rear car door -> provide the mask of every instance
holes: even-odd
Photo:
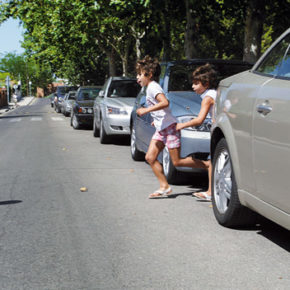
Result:
[[[147,151],[147,148],[150,142],[152,136],[155,130],[153,126],[151,125],[152,121],[152,117],[151,117],[150,113],[140,116],[136,114],[135,126],[136,132],[136,136],[138,140],[138,141],[142,143],[141,146],[142,149]],[[137,109],[141,107],[146,107],[146,89],[144,88],[143,87],[136,101],[137,103],[136,107]]]
[[[290,162],[290,136],[289,132],[290,124],[290,50],[290,35],[288,34],[273,48],[256,70],[261,74],[270,76],[269,80],[263,85],[259,91],[253,113],[253,155],[254,173],[256,182],[257,196],[263,200],[284,211],[290,214],[290,195],[289,191],[290,185],[290,178],[289,174]]]

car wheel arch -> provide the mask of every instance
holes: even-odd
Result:
[[[231,157],[233,169],[235,176],[236,182],[239,189],[239,187],[241,178],[240,177],[240,172],[239,159],[238,153],[236,149],[237,148],[235,139],[231,126],[229,122],[223,122],[225,123],[220,123],[218,124],[223,126],[215,127],[213,130],[211,136],[211,144],[210,142],[211,155],[212,159],[213,157],[216,146],[221,139],[225,137],[226,143],[227,141],[229,153]]]

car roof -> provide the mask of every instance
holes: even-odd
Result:
[[[80,86],[79,89],[98,89],[102,88],[102,86]]]
[[[136,78],[132,77],[117,76],[113,76],[115,77],[111,77],[112,81],[117,80],[136,80]]]
[[[184,65],[189,64],[189,65],[194,64],[202,64],[206,63],[215,64],[230,64],[234,65],[235,64],[240,65],[238,64],[243,64],[254,65],[250,63],[240,60],[232,60],[216,59],[210,58],[202,59],[198,58],[196,59],[180,60],[166,61],[161,64],[165,64],[168,66],[180,65]]]

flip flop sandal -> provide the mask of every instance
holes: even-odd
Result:
[[[167,188],[169,189],[164,190],[160,190],[160,189],[155,191],[155,192],[149,195],[149,199],[167,198],[169,195],[170,197],[170,195],[172,191],[171,187]]]
[[[211,201],[211,195],[209,195],[205,192],[195,192],[197,193],[193,193],[193,196],[197,198],[198,200],[203,201]]]

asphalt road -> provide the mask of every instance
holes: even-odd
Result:
[[[20,107],[0,118],[0,289],[11,290],[24,289],[194,289],[290,289],[290,235],[288,231],[266,220],[251,228],[229,229],[219,226],[214,218],[210,203],[198,202],[191,195],[192,191],[204,185],[204,178],[189,179],[187,184],[173,186],[176,198],[149,200],[146,196],[159,186],[149,166],[143,162],[134,162],[131,158],[127,139],[114,139],[112,144],[101,145],[98,138],[94,138],[91,130],[73,130],[69,123],[69,118],[56,114],[46,99],[39,99],[29,106]],[[80,187],[87,187],[89,191],[81,192]]]

